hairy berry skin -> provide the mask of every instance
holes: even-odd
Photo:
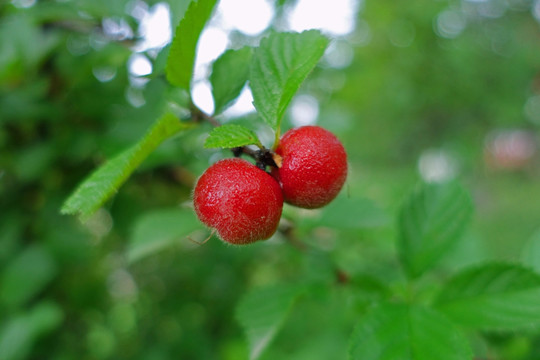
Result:
[[[318,126],[305,126],[290,130],[283,135],[275,152],[282,157],[282,167],[272,173],[281,184],[285,201],[298,207],[310,209],[323,207],[334,199],[342,188],[347,176],[347,155],[342,144],[336,136],[327,130]]]
[[[233,158],[218,161],[207,169],[198,180],[193,193],[194,208],[200,221],[209,227],[214,228],[222,240],[232,244],[248,244],[260,240],[267,239],[275,233],[281,216],[283,204],[283,197],[279,184],[272,176],[243,159]]]

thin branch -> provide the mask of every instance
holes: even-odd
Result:
[[[217,127],[221,126],[221,124],[212,116],[208,114],[207,114],[200,109],[194,104],[192,103],[190,107],[191,115],[193,120],[197,122],[205,121],[209,122],[212,126]]]

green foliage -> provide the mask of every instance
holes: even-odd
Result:
[[[176,208],[172,209],[162,209],[147,213],[135,222],[134,228],[132,233],[127,251],[127,258],[129,262],[134,262],[157,253],[171,247],[185,244],[186,237],[194,231],[201,228],[192,209],[187,209]]]
[[[166,113],[163,117],[161,117],[138,143],[108,161],[97,170],[81,184],[77,189],[65,202],[61,210],[63,214],[79,214],[81,219],[85,220],[107,201],[127,179],[132,172],[165,140],[177,133],[183,130],[189,129],[190,125],[180,122],[177,117],[170,113]]]
[[[210,133],[204,144],[204,148],[230,148],[239,147],[247,145],[255,145],[263,147],[255,133],[242,125],[229,124],[227,125],[223,125],[213,129]]]
[[[54,261],[48,251],[41,246],[35,245],[27,248],[7,265],[2,275],[0,283],[0,299],[5,306],[12,307],[22,305],[27,302],[47,285],[55,276],[58,270]]]
[[[212,93],[215,107],[214,114],[220,114],[237,98],[247,81],[249,76],[249,70],[252,57],[252,48],[247,47],[237,50],[229,50],[224,53],[214,62],[211,74],[209,78],[212,85]]]
[[[425,271],[433,266],[450,250],[464,230],[469,221],[472,211],[472,206],[469,196],[458,183],[445,183],[443,184],[426,184],[418,188],[401,209],[399,217],[399,237],[398,242],[401,259],[409,275],[413,277],[418,277]]]
[[[48,302],[41,302],[31,308],[27,313],[13,317],[10,321],[6,322],[0,332],[0,358],[4,360],[11,360],[22,359],[27,357],[34,342],[39,336],[52,330],[59,326],[63,319],[63,314],[61,308],[56,304]]]
[[[276,7],[269,29],[255,35],[228,29],[228,49],[203,71],[197,73],[197,81],[210,81],[217,119],[197,109],[190,93],[200,36],[218,1],[171,0],[167,3],[175,29],[173,42],[161,48],[140,50],[145,36],[141,22],[165,4],[149,0],[11,1],[0,7],[0,344],[0,359],[19,360],[43,358],[140,359],[346,359],[388,359],[477,359],[536,360],[540,358],[539,258],[538,222],[540,187],[537,138],[540,119],[538,88],[539,29],[532,2],[470,2],[458,8],[446,2],[409,1],[405,7],[390,1],[365,0],[352,33],[329,40],[318,31],[280,33],[296,1],[269,2]],[[214,149],[266,143],[275,134],[302,121],[297,109],[317,114],[317,123],[336,133],[347,149],[350,171],[344,192],[324,209],[306,210],[286,205],[278,232],[272,239],[241,248],[224,245],[203,228],[188,205],[195,179],[213,162],[233,153]],[[226,111],[246,85],[251,87],[257,112],[231,119]],[[152,65],[152,74],[140,78],[131,72],[132,55],[144,56]],[[402,205],[401,200],[419,179],[458,177],[462,183],[420,184]],[[286,110],[299,89],[307,100],[290,112]],[[60,215],[58,208],[89,221]],[[472,198],[477,210],[469,228]],[[450,18],[464,27],[447,27]],[[102,159],[111,159],[93,172]],[[95,211],[115,195],[106,208]],[[222,26],[218,15],[212,27]]]
[[[197,0],[192,2],[176,29],[169,53],[166,69],[167,78],[170,83],[189,91],[191,90],[191,82],[195,61],[197,45],[200,35],[206,23],[210,17],[217,0]]]
[[[349,358],[367,360],[427,360],[431,359],[450,360],[467,360],[472,358],[472,353],[467,340],[452,323],[443,316],[433,310],[415,305],[403,304],[382,304],[370,310],[362,319],[352,334]]]
[[[307,31],[302,33],[273,33],[268,37],[262,40],[260,45],[254,52],[249,78],[255,106],[261,118],[273,128],[278,136],[281,122],[286,109],[290,102],[302,83],[318,62],[328,45],[329,40],[317,31]]]
[[[529,270],[513,264],[488,264],[465,270],[456,275],[446,283],[437,300],[437,308],[459,324],[477,329],[490,330],[500,330],[513,331],[528,328],[538,328],[540,324],[540,304],[538,300],[540,293],[540,276]]]
[[[357,230],[367,228],[375,228],[388,225],[391,221],[391,217],[383,210],[371,201],[365,198],[348,198],[343,196],[337,198],[327,206],[322,209],[319,213],[307,218],[302,219],[302,224],[312,227],[316,225],[345,230]]]
[[[290,286],[279,285],[260,289],[255,289],[245,295],[238,304],[236,316],[238,320],[244,329],[249,343],[249,359],[252,360],[258,359],[262,353],[272,340],[282,325],[295,300],[303,291],[302,287],[296,285]]]

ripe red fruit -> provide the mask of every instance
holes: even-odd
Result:
[[[327,130],[318,126],[305,126],[290,130],[283,135],[275,152],[282,157],[282,166],[278,170],[274,170],[273,174],[279,181],[282,187],[285,202],[299,207],[311,209],[321,207],[332,201],[340,191],[346,179],[347,173],[347,157],[344,147],[337,137]]]
[[[201,222],[210,227],[215,229],[222,240],[232,244],[248,244],[260,240],[267,239],[275,233],[281,216],[283,204],[283,196],[278,183],[272,176],[247,161],[237,158],[231,158],[218,161],[207,169],[199,179],[195,187],[193,197],[195,211]]]

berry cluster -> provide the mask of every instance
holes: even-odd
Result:
[[[248,244],[271,237],[277,229],[282,212],[283,202],[302,208],[313,209],[323,207],[334,199],[342,188],[347,176],[347,155],[341,142],[329,131],[317,126],[304,126],[286,132],[281,139],[275,153],[276,162],[269,173],[243,159],[235,158],[220,160],[208,168],[198,180],[194,190],[193,198],[195,211],[200,221],[209,227],[215,229],[221,239],[232,244]]]

